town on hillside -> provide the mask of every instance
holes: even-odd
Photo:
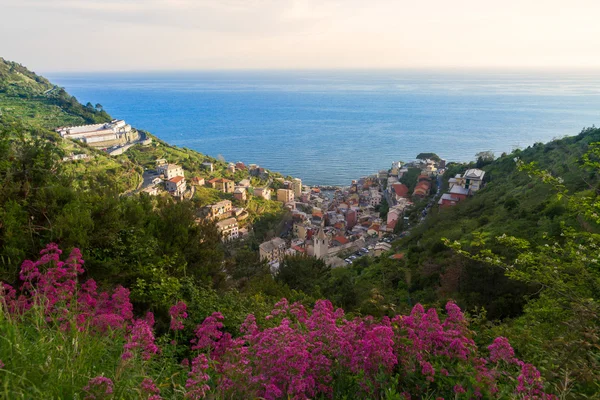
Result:
[[[207,158],[201,165],[201,171],[187,171],[180,165],[163,158],[156,159],[154,168],[144,170],[142,183],[136,192],[151,196],[167,195],[177,200],[193,199],[196,192],[206,187],[221,193],[221,200],[204,206],[198,210],[197,222],[208,220],[214,223],[224,243],[245,239],[253,231],[246,205],[251,198],[279,202],[290,216],[281,233],[259,245],[259,258],[268,263],[273,273],[277,272],[284,257],[294,255],[304,255],[320,259],[333,268],[351,264],[359,257],[380,255],[392,251],[391,241],[409,233],[411,222],[408,215],[418,214],[417,223],[425,217],[431,207],[437,204],[441,209],[454,206],[483,187],[484,170],[472,168],[449,179],[447,193],[441,193],[442,178],[447,162],[432,153],[421,153],[432,158],[421,157],[409,163],[393,162],[389,169],[352,181],[349,186],[310,187],[302,184],[302,179],[275,177],[267,170],[255,164],[227,163],[223,173],[217,173],[215,163]],[[134,144],[148,144],[146,139],[122,120],[114,120],[109,123],[56,129],[63,138],[79,141],[98,148],[111,149],[108,153],[114,155],[121,154]],[[64,159],[76,160],[83,158],[86,154],[69,156]],[[401,253],[391,257],[403,258]],[[234,175],[240,179],[228,179]]]

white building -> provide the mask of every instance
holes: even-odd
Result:
[[[174,164],[165,164],[158,167],[157,170],[159,174],[163,174],[165,178],[165,180],[169,180],[174,177],[179,176],[183,177],[184,176],[184,172],[182,167],[178,165]]]
[[[108,123],[85,125],[80,126],[62,127],[55,130],[64,138],[81,141],[88,144],[118,140],[124,135],[126,135],[132,132],[132,127],[123,120],[116,120],[116,119]]]
[[[178,196],[183,194],[187,190],[185,178],[182,176],[177,176],[165,181],[166,190],[173,195]]]
[[[236,219],[232,217],[221,221],[216,224],[218,230],[222,236],[222,241],[227,242],[225,241],[229,241],[239,238],[239,227],[238,223]]]

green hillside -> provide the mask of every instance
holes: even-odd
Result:
[[[282,274],[272,276],[266,263],[259,260],[257,249],[263,239],[276,235],[287,215],[280,203],[253,199],[246,204],[254,230],[248,241],[224,245],[213,223],[196,221],[202,206],[230,196],[202,186],[191,200],[177,201],[168,196],[133,195],[145,169],[153,169],[158,158],[182,165],[187,177],[242,179],[243,172],[227,173],[227,163],[191,150],[170,145],[154,137],[151,146],[135,146],[118,157],[61,138],[53,131],[57,126],[107,121],[112,118],[100,106],[82,105],[67,93],[19,64],[0,60],[0,280],[17,287],[22,279],[18,272],[24,259],[35,260],[48,243],[56,243],[67,253],[76,248],[84,254],[85,272],[81,279],[93,278],[102,290],[128,289],[135,316],[152,311],[156,319],[155,332],[162,342],[170,376],[159,375],[160,364],[136,364],[136,377],[156,374],[176,399],[183,396],[181,360],[191,357],[189,349],[177,346],[196,337],[192,326],[217,311],[223,314],[223,330],[238,339],[247,314],[254,314],[265,330],[278,326],[267,315],[282,296],[311,308],[323,297],[344,308],[347,317],[363,316],[360,324],[371,326],[370,318],[396,317],[393,323],[382,320],[381,331],[409,322],[397,314],[409,314],[418,303],[441,311],[450,299],[467,312],[460,335],[488,358],[488,345],[498,336],[508,337],[518,359],[534,363],[547,382],[543,389],[567,399],[597,398],[600,391],[600,267],[599,202],[600,128],[587,128],[578,135],[532,146],[492,160],[486,158],[470,164],[449,164],[443,181],[476,165],[486,171],[484,188],[455,207],[441,210],[433,207],[424,221],[411,227],[407,236],[393,244],[393,252],[375,258],[362,257],[348,267],[329,269],[318,259],[291,256],[282,263]],[[30,355],[22,350],[19,357],[35,359],[30,369],[22,368],[15,376],[27,376],[16,384],[23,392],[35,380],[49,398],[81,394],[81,378],[69,380],[59,371],[52,376],[67,389],[46,384],[49,372],[43,366],[81,338],[81,334],[61,336],[61,319],[45,326],[43,317],[35,314],[18,323],[0,313],[0,338],[17,337],[24,349],[30,339]],[[414,389],[414,398],[436,398],[439,393],[461,398],[454,385],[476,386],[473,376],[483,371],[474,359],[437,358],[435,385],[428,375],[428,365],[402,368],[402,375],[370,373],[376,398],[403,399],[403,384]],[[86,343],[93,352],[84,354],[81,368],[118,379],[125,364],[117,365],[127,334],[118,331],[119,344],[111,346],[110,337],[86,335]],[[540,398],[509,390],[524,377],[511,358],[493,371],[507,371],[493,377],[502,391],[494,398]],[[366,388],[359,383],[366,371],[335,371],[336,388],[348,398]],[[171,306],[181,300],[186,302],[191,315],[184,332],[169,332]],[[142,398],[132,379],[120,378],[130,386],[121,398]],[[89,161],[62,162],[64,155],[88,153]],[[300,330],[306,334],[299,308],[292,308]],[[212,174],[200,167],[207,160],[215,164]],[[98,369],[91,360],[103,353]],[[340,318],[326,329],[346,324]],[[391,253],[403,253],[403,258],[390,260]],[[252,177],[254,186],[268,183]],[[542,385],[542,378],[532,377],[532,383]],[[47,344],[60,341],[59,350]],[[1,345],[2,358],[10,355]],[[429,358],[438,353],[423,350]],[[409,366],[403,358],[398,365]]]

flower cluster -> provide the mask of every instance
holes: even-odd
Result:
[[[88,385],[83,388],[83,390],[87,395],[83,398],[86,400],[94,400],[107,398],[109,396],[113,393],[113,384],[112,380],[103,376],[99,376],[89,380]]]
[[[171,318],[170,327],[171,330],[184,330],[184,325],[183,321],[188,317],[187,311],[187,306],[184,302],[180,301],[169,309],[169,314]]]

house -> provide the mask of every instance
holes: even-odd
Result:
[[[173,195],[178,196],[182,195],[187,189],[186,184],[185,178],[182,176],[177,176],[165,181],[166,190]]]
[[[430,191],[431,185],[430,180],[429,182],[429,177],[426,176],[424,177],[428,179],[419,179],[419,181],[416,186],[413,192],[413,197],[421,198],[422,199],[428,196]],[[420,175],[419,178],[423,177],[425,175]]]
[[[158,188],[154,185],[150,185],[142,190],[141,193],[144,193],[151,196],[155,196],[158,195]]]
[[[391,188],[394,194],[398,197],[404,197],[404,198],[408,197],[409,192],[409,188],[405,185],[400,183],[394,183]]]
[[[214,168],[213,163],[209,162],[204,162],[200,165],[202,165],[202,167],[210,172],[213,172],[214,170]]]
[[[194,177],[191,179],[191,183],[196,186],[204,186],[205,184],[205,179],[200,177]]]
[[[392,224],[393,222],[398,220],[403,214],[404,207],[393,207],[389,209],[387,216],[387,221],[386,221],[388,225]]]
[[[339,246],[347,244],[351,241],[350,240],[343,236],[336,236],[332,238],[332,244],[335,246]]]
[[[236,187],[233,193],[234,198],[239,201],[246,201],[247,197],[247,195],[246,188],[237,186],[239,187]]]
[[[247,170],[247,168],[243,162],[238,161],[235,165],[236,169],[239,170]]]
[[[298,238],[303,240],[307,239],[308,235],[308,230],[309,232],[310,227],[303,223],[298,223],[298,222],[293,224],[293,230],[294,236]]]
[[[257,187],[259,188],[254,188],[254,190],[253,192],[254,196],[260,197],[264,199],[269,200],[271,199],[271,193],[269,189],[265,187]]]
[[[225,193],[233,193],[235,189],[235,185],[233,181],[228,179],[222,178],[215,178],[208,181],[209,185],[213,188]]]
[[[380,234],[380,225],[375,223],[374,223],[368,228],[367,233],[368,235],[373,236],[379,236]]]
[[[456,185],[450,189],[449,194],[453,197],[458,199],[458,201],[466,199],[466,197],[470,195],[470,190],[462,186]]]
[[[382,197],[381,193],[378,190],[374,189],[370,189],[369,196],[369,204],[374,207],[380,205]]]
[[[165,180],[169,180],[174,177],[179,176],[183,177],[184,176],[184,172],[182,167],[178,165],[174,164],[163,164],[158,167],[157,170],[160,174],[164,175]]]
[[[265,260],[270,263],[275,262],[280,262],[285,255],[286,247],[286,243],[283,239],[279,238],[275,238],[269,241],[264,242],[259,245],[259,253],[261,261]]]
[[[461,184],[465,189],[469,189],[471,192],[475,192],[482,188],[483,184],[483,180],[485,173],[485,171],[478,169],[468,169],[463,175]]]
[[[211,218],[218,218],[220,219],[227,216],[231,216],[232,206],[232,202],[229,200],[224,200],[217,203],[207,206],[208,212],[208,216]]]
[[[294,199],[294,191],[289,189],[278,189],[277,192],[277,201],[279,201],[285,203],[292,202]]]
[[[227,169],[227,171],[233,174],[234,172],[235,174],[236,168],[235,164],[231,163],[229,163]]]
[[[384,242],[380,242],[376,244],[374,248],[374,254],[375,256],[379,256],[383,253],[391,250],[392,245]]]
[[[246,188],[249,188],[251,183],[249,179],[242,179],[238,184],[238,186]]]
[[[438,202],[438,204],[441,208],[445,208],[453,206],[457,204],[460,200],[460,199],[448,193],[444,193]]]
[[[216,224],[218,230],[222,237],[222,241],[225,242],[233,240],[239,238],[239,228],[238,223],[236,219],[232,217],[221,221]]]

